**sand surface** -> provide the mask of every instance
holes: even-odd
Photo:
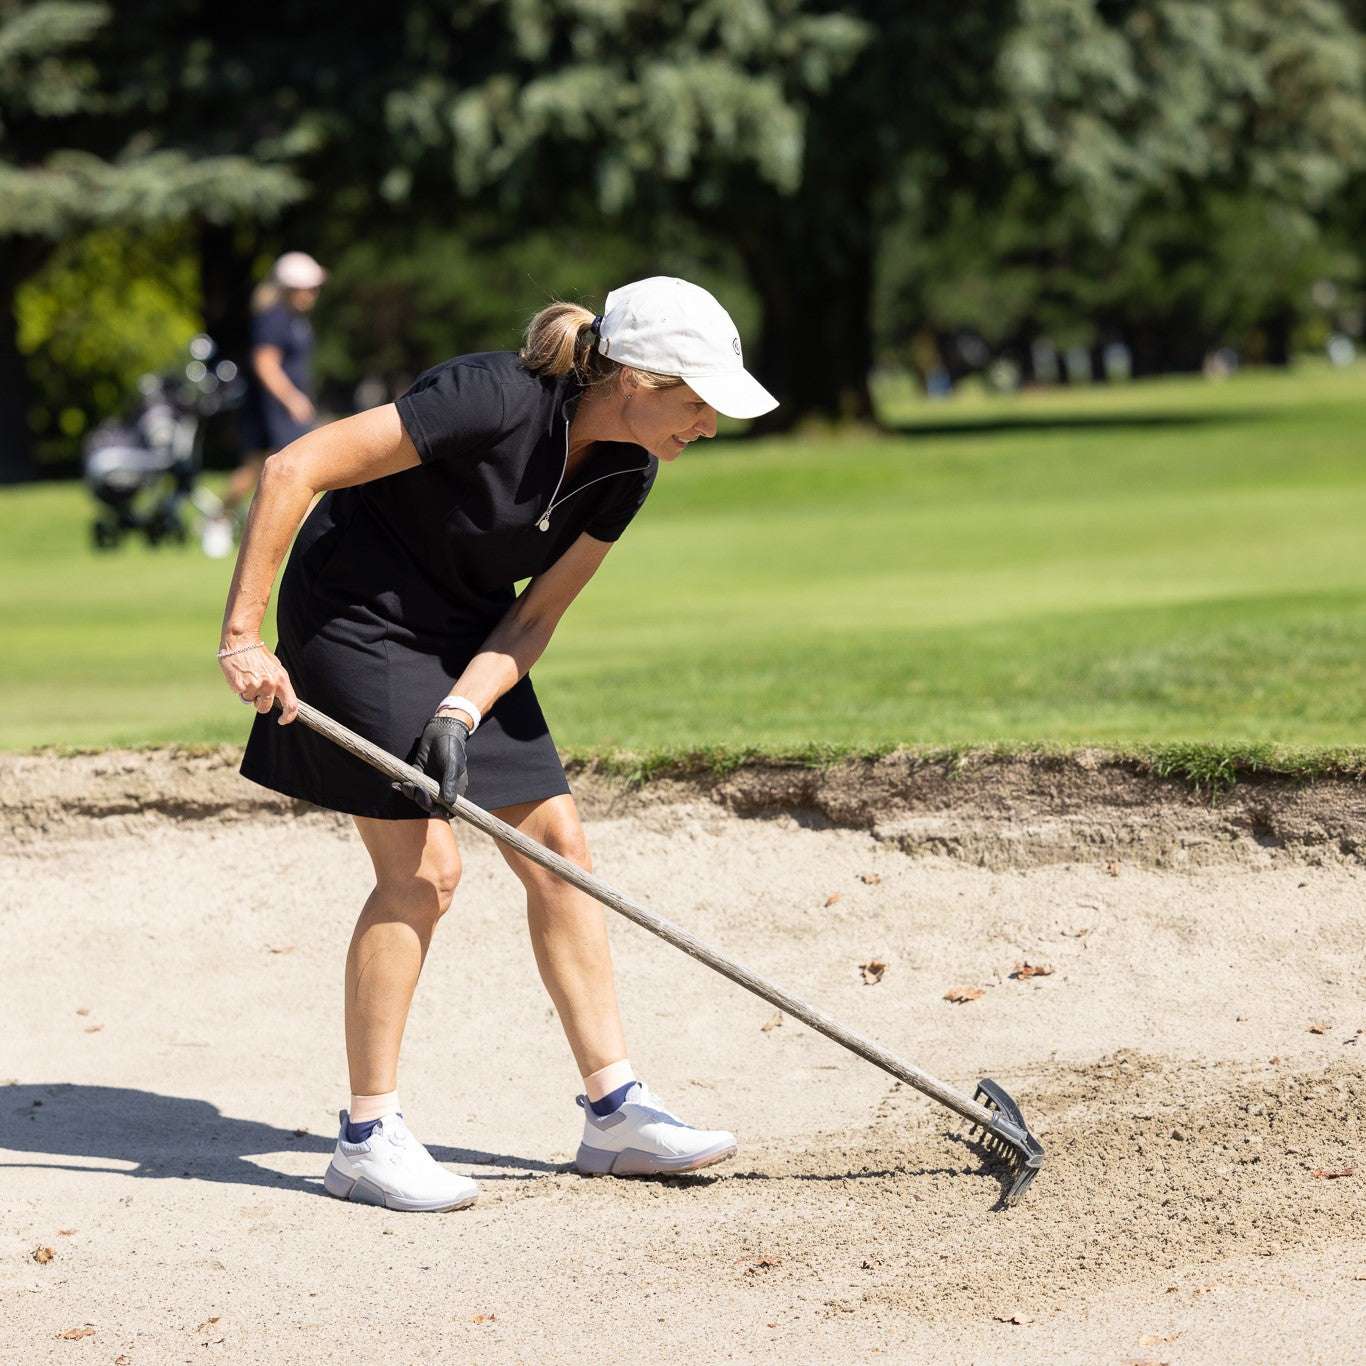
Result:
[[[1244,785],[1218,804],[1096,758],[983,762],[955,773],[896,758],[823,773],[766,769],[629,791],[583,774],[577,786],[600,876],[943,1081],[968,1092],[987,1075],[1011,1089],[1049,1154],[1042,1174],[1017,1208],[995,1209],[1001,1180],[966,1140],[952,1114],[679,953],[612,916],[623,1007],[637,1070],[691,1123],[734,1130],[740,1156],[706,1175],[652,1182],[581,1179],[568,1166],[580,1135],[574,1067],[531,962],[517,884],[483,835],[465,833],[465,880],[430,954],[405,1043],[401,1088],[408,1120],[437,1158],[480,1182],[480,1203],[453,1215],[401,1215],[327,1199],[320,1185],[346,1095],[339,977],[352,919],[369,886],[367,859],[348,823],[262,795],[236,777],[228,755],[0,756],[0,944],[5,1004],[0,1056],[0,1360],[20,1362],[591,1362],[607,1357],[680,1362],[1366,1362],[1366,792],[1341,781],[1299,790]],[[944,999],[956,987],[982,992],[964,1005]]]

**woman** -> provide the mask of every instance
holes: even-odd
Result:
[[[206,523],[201,538],[205,553],[216,559],[230,554],[241,509],[256,487],[264,459],[314,428],[316,412],[311,393],[315,336],[308,316],[315,306],[328,272],[306,252],[290,251],[277,258],[270,279],[259,284],[252,300],[251,350],[242,420],[242,437],[246,455],[229,480],[220,511]]]
[[[532,320],[521,352],[460,356],[425,373],[399,401],[311,432],[267,460],[246,528],[228,600],[219,657],[228,685],[257,711],[241,772],[273,789],[352,816],[374,866],[375,884],[356,925],[346,963],[345,1030],[352,1093],[324,1185],[333,1195],[410,1210],[452,1210],[476,1199],[475,1184],[438,1166],[401,1122],[396,1062],[407,1013],[435,924],[452,902],[461,860],[448,820],[424,808],[421,790],[401,792],[352,756],[293,722],[298,694],[437,780],[445,800],[461,792],[519,830],[588,869],[586,841],[556,750],[527,675],[561,618],[645,500],[661,460],[671,462],[692,440],[715,434],[717,413],[750,419],[777,403],[744,369],[740,341],[729,315],[709,293],[680,279],[655,277],[611,292],[600,317],[572,304],[552,304]],[[534,954],[583,1079],[584,1134],[576,1164],[585,1173],[635,1175],[693,1170],[736,1152],[730,1133],[693,1130],[668,1113],[632,1073],[616,1001],[603,910],[584,894],[500,845],[525,889]],[[277,652],[269,652],[259,634],[275,575],[313,497],[326,492],[298,535],[279,590]]]

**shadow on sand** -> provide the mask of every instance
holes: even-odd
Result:
[[[133,1089],[64,1083],[12,1085],[0,1088],[0,1169],[55,1168],[143,1178],[183,1178],[322,1194],[321,1179],[334,1146],[334,1137],[223,1116],[212,1103]],[[529,1175],[559,1173],[565,1166],[518,1156],[428,1145],[437,1162],[486,1169],[474,1173],[479,1180],[527,1180]],[[260,1155],[304,1152],[316,1156],[316,1173],[305,1176],[288,1175],[252,1160]],[[108,1161],[134,1165],[131,1170],[100,1165]],[[31,1154],[33,1161],[14,1160],[14,1155]]]

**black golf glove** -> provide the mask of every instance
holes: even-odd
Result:
[[[457,795],[463,795],[468,784],[466,745],[470,732],[464,721],[448,716],[434,716],[426,724],[407,761],[440,784],[440,801],[453,806]],[[417,803],[430,814],[434,814],[433,802],[426,791],[409,782],[392,784],[395,788]]]

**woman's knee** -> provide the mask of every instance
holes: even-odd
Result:
[[[401,911],[404,916],[434,922],[450,908],[461,877],[462,863],[458,848],[449,830],[430,822],[422,838],[413,838],[421,829],[376,835],[370,830],[362,830],[372,857],[378,894],[387,904]]]
[[[592,863],[585,833],[575,811],[571,809],[546,813],[540,821],[523,826],[523,832],[556,854],[586,871],[592,871]],[[523,855],[510,855],[510,861],[521,880],[528,885],[547,883],[558,886],[560,881],[555,875]]]
[[[461,862],[458,854],[424,860],[412,871],[387,870],[377,874],[377,891],[390,908],[400,908],[404,918],[435,923],[451,907],[461,874]]]

